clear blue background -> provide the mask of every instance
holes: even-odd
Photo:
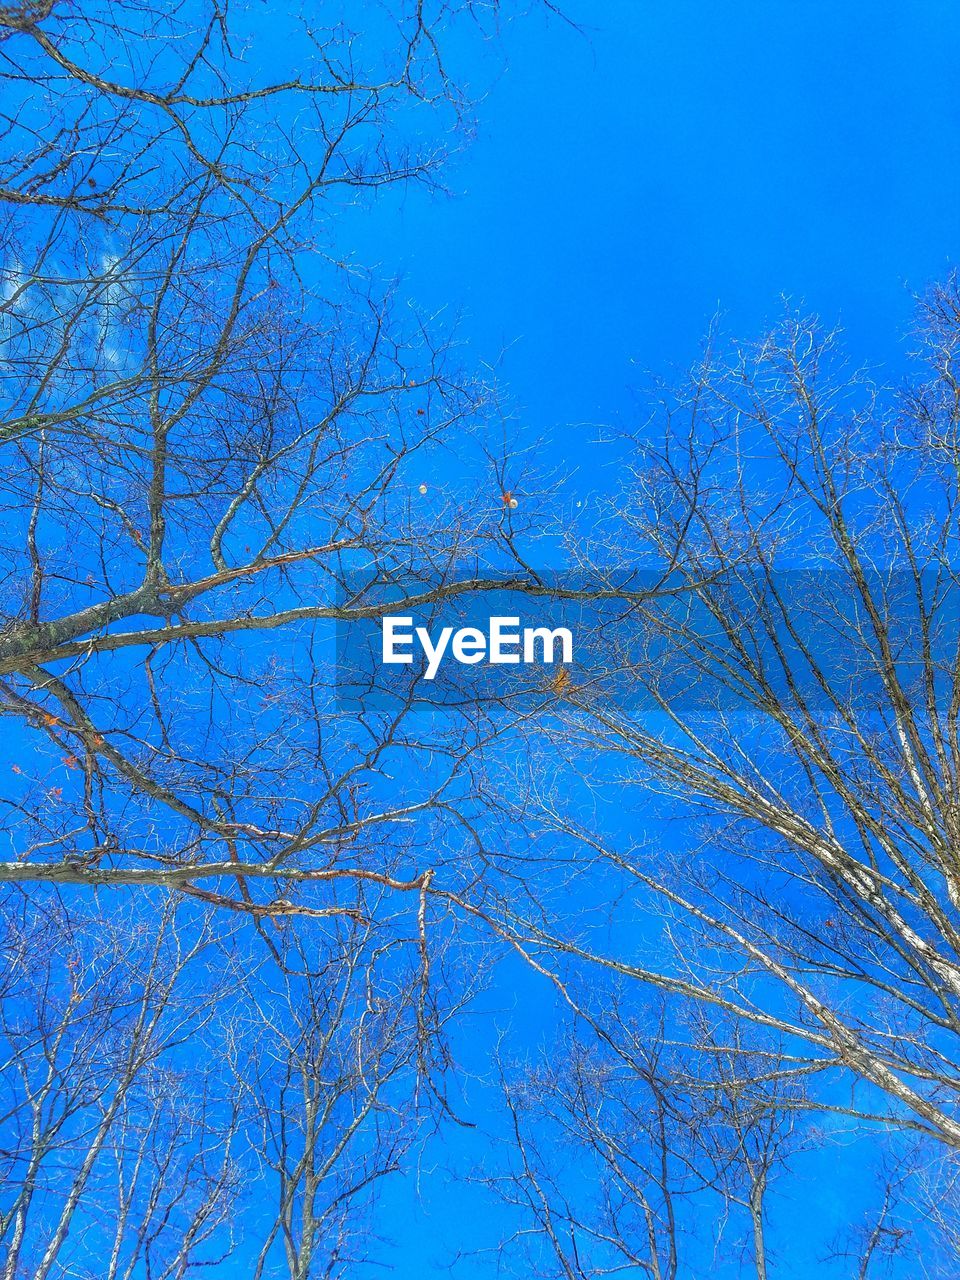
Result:
[[[630,407],[640,371],[688,364],[716,308],[725,312],[728,327],[747,337],[778,313],[781,295],[845,326],[855,356],[873,361],[893,360],[912,310],[911,294],[954,265],[960,246],[960,8],[946,0],[901,4],[802,0],[798,3],[623,0],[568,5],[583,34],[535,12],[506,26],[501,45],[479,64],[472,44],[454,67],[488,95],[478,108],[478,138],[447,170],[450,198],[414,191],[388,194],[357,228],[357,258],[404,272],[407,292],[424,306],[463,310],[473,357],[494,362],[533,426],[561,435],[563,425],[609,419]]]

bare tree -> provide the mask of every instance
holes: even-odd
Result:
[[[702,1273],[767,1276],[766,1196],[796,1147],[792,1123],[802,1101],[802,1070],[786,1058],[744,1045],[735,1028],[711,1026],[695,1013],[694,1039],[675,1039],[664,1008],[637,1019],[617,1014],[619,1037],[597,1037],[588,1027],[555,1043],[551,1064],[504,1070],[502,1078],[510,1128],[503,1165],[486,1178],[489,1188],[516,1209],[517,1230],[503,1246],[508,1258],[522,1255],[536,1274],[578,1280],[634,1271],[662,1280]]]
[[[433,734],[419,739],[404,706],[347,723],[336,718],[329,659],[334,623],[378,616],[363,588],[405,581],[397,607],[499,586],[483,563],[517,564],[510,541],[519,526],[503,457],[490,469],[483,434],[491,392],[458,371],[419,317],[398,315],[389,291],[348,262],[341,229],[351,203],[390,183],[433,181],[441,152],[424,138],[427,121],[448,131],[465,109],[440,53],[443,30],[472,6],[398,6],[364,34],[288,15],[290,76],[273,83],[260,70],[256,33],[213,3],[198,24],[134,0],[121,6],[21,5],[0,12],[0,72],[10,86],[0,173],[0,341],[7,373],[1,442],[4,449],[0,691],[7,720],[19,723],[4,816],[12,853],[0,867],[4,880],[170,886],[260,918],[281,900],[285,911],[355,912],[364,881],[417,896],[429,869],[407,853],[432,844],[464,798],[476,794],[470,754],[492,726],[461,721],[445,749],[446,770],[418,767],[386,791],[378,781],[395,756],[437,758]],[[453,444],[464,461],[464,484],[477,498],[419,492],[431,452]],[[416,825],[417,840],[392,838]]]
[[[237,1043],[235,1071],[254,1154],[269,1172],[267,1188],[271,1204],[259,1229],[263,1237],[252,1275],[274,1276],[282,1264],[293,1280],[347,1273],[376,1254],[380,1241],[371,1212],[380,1180],[403,1169],[408,1148],[418,1132],[417,1078],[430,1101],[428,1065],[422,1056],[437,1035],[426,1038],[419,1005],[418,975],[395,965],[390,951],[370,926],[352,925],[334,948],[319,933],[311,945],[305,929],[284,942],[285,965],[274,983],[247,990],[244,1007],[255,1014],[246,1035]]]
[[[789,1051],[814,1053],[827,1097],[837,1069],[859,1080],[860,1109],[957,1147],[958,981],[956,826],[958,798],[956,571],[958,394],[954,365],[960,337],[960,296],[955,278],[932,292],[919,308],[923,364],[911,385],[889,393],[843,368],[836,336],[795,318],[725,363],[710,345],[687,394],[666,406],[666,442],[640,449],[617,512],[618,545],[606,549],[609,572],[640,562],[669,577],[671,587],[602,631],[607,665],[593,684],[565,690],[568,749],[588,771],[591,756],[648,802],[646,842],[591,825],[550,801],[547,825],[581,843],[584,873],[660,915],[666,960],[643,967],[606,942],[517,915],[514,936],[576,962],[598,960],[621,976],[634,975],[784,1037]]]
[[[169,912],[66,915],[47,894],[48,915],[7,893],[4,959],[10,979],[2,1001],[3,1183],[0,1236],[4,1280],[70,1274],[120,1278],[146,1266],[153,1275],[183,1276],[229,1253],[234,1238],[230,1220],[238,1189],[235,1172],[236,1111],[218,1087],[215,1061],[200,1057],[188,1067],[181,1053],[185,1040],[203,1041],[220,993],[213,982],[198,984],[197,961],[213,944],[207,927],[177,928]]]
[[[70,1274],[119,1280],[145,1272],[172,1278],[248,1261],[253,1275],[341,1276],[376,1255],[378,1240],[369,1223],[380,1180],[396,1172],[437,1095],[444,1064],[436,1058],[442,1014],[434,1001],[424,1013],[416,974],[405,971],[373,925],[351,925],[333,937],[326,923],[279,929],[275,955],[258,945],[248,922],[226,935],[216,909],[156,904],[145,894],[118,910],[64,911],[48,890],[43,903],[8,892],[3,1023],[0,1237],[4,1277]]]
[[[5,365],[0,435],[0,708],[4,717],[1,880],[29,923],[10,933],[5,997],[3,1275],[86,1274],[180,1276],[253,1249],[259,1275],[336,1276],[373,1248],[359,1228],[378,1181],[396,1168],[422,1113],[445,1110],[443,1022],[458,998],[442,995],[450,888],[466,891],[484,871],[474,821],[497,804],[479,749],[501,730],[483,706],[462,705],[439,726],[421,711],[415,679],[343,716],[332,677],[334,624],[380,616],[384,591],[401,609],[498,587],[524,520],[498,416],[495,446],[486,438],[494,391],[458,369],[446,337],[352,259],[351,210],[395,183],[436,183],[445,148],[462,139],[470,116],[445,52],[450,29],[496,16],[496,5],[390,2],[358,31],[348,15],[271,11],[269,49],[254,17],[216,2],[162,13],[144,0],[85,5],[48,0],[0,7],[0,355]],[[464,495],[423,485],[438,450],[454,448],[462,461]],[[97,905],[118,888],[138,888],[115,913]]]

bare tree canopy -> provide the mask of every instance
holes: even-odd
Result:
[[[4,533],[5,580],[0,665],[5,712],[23,724],[31,751],[4,808],[15,854],[2,865],[4,879],[166,884],[250,911],[310,880],[317,912],[341,911],[339,886],[362,896],[365,880],[418,892],[423,866],[404,873],[375,832],[439,813],[438,798],[463,770],[453,742],[447,767],[385,791],[376,781],[389,755],[418,749],[401,711],[389,722],[339,723],[325,679],[332,620],[364,615],[340,590],[348,571],[383,583],[416,561],[424,580],[420,603],[445,594],[449,567],[477,566],[507,517],[494,497],[463,508],[409,505],[423,456],[450,443],[483,470],[489,390],[463,375],[417,315],[398,315],[387,288],[349,261],[338,224],[371,192],[387,183],[433,182],[441,151],[422,141],[421,113],[448,131],[464,109],[440,54],[444,27],[470,15],[470,6],[387,10],[363,35],[337,23],[324,30],[288,14],[277,18],[303,65],[283,84],[258,77],[254,35],[213,5],[202,24],[140,4],[84,8],[54,4],[5,12],[2,72],[9,84],[3,185]],[[255,879],[283,873],[287,891],[256,890]],[[369,834],[379,852],[370,864],[361,858]],[[448,590],[472,590],[470,573]]]
[[[458,5],[386,6],[358,31],[348,15],[272,13],[269,41],[288,41],[290,76],[276,82],[262,72],[262,18],[212,5],[163,13],[147,4],[80,6],[54,3],[0,8],[3,104],[0,158],[0,348],[4,365],[0,686],[9,747],[3,792],[5,945],[2,1275],[181,1276],[197,1271],[305,1278],[351,1272],[375,1251],[367,1214],[381,1177],[397,1170],[425,1114],[445,1110],[443,1022],[476,981],[477,963],[440,998],[448,939],[426,903],[433,872],[450,857],[460,886],[476,874],[459,850],[466,816],[484,802],[473,755],[490,728],[479,710],[448,720],[442,744],[411,714],[412,696],[388,713],[341,717],[330,680],[333,620],[364,614],[343,592],[348,573],[385,584],[416,561],[426,602],[446,593],[476,588],[485,544],[511,556],[501,531],[511,517],[484,437],[493,392],[456,368],[447,341],[352,260],[342,229],[356,206],[390,183],[431,182],[469,118],[442,49],[452,31],[496,14]],[[448,440],[493,490],[470,507],[412,502],[423,460]]]
[[[569,765],[590,780],[593,799],[545,797],[539,843],[566,850],[565,892],[546,921],[539,892],[508,904],[510,936],[552,979],[597,1048],[573,1056],[573,1077],[541,1079],[512,1099],[522,1193],[534,1218],[543,1274],[586,1277],[626,1264],[657,1275],[679,1274],[672,1200],[715,1161],[716,1120],[692,1119],[683,1098],[704,1096],[696,1061],[732,1064],[737,1108],[759,1088],[761,1130],[819,1142],[809,1117],[818,1112],[887,1154],[867,1228],[836,1249],[866,1277],[897,1257],[928,1259],[929,1274],[948,1275],[957,1263],[953,1231],[946,1226],[960,1133],[958,1108],[957,723],[957,425],[960,408],[954,364],[960,340],[960,293],[953,277],[919,303],[914,377],[893,390],[845,366],[840,337],[793,316],[755,345],[728,348],[712,337],[688,387],[668,396],[635,447],[626,482],[577,556],[603,561],[612,577],[642,563],[666,585],[643,606],[597,624],[607,666],[563,690],[561,720],[549,729]],[[543,1155],[558,1138],[586,1145],[615,1191],[591,1208],[564,1180],[568,1154]],[[762,1157],[741,1147],[722,1167],[747,1177],[746,1191],[723,1191],[753,1218],[749,1267],[768,1275],[762,1216],[749,1189]],[[671,1123],[684,1121],[684,1136],[647,1131],[661,1104],[649,1059],[679,1053],[680,1079],[668,1071]],[[652,986],[699,1015],[653,1027],[641,1011]],[[629,1080],[628,1103],[641,1118],[620,1129],[621,1083]],[[683,1179],[664,1172],[666,1159],[680,1161]],[[700,1144],[697,1157],[684,1157],[688,1139]]]
[[[717,948],[738,950],[758,982],[724,992],[749,1017],[778,1021],[891,1096],[898,1113],[956,1146],[960,1136],[955,1108],[958,958],[955,816],[957,807],[956,456],[957,395],[952,363],[960,335],[960,305],[955,281],[931,294],[920,311],[927,374],[897,395],[885,394],[839,368],[834,338],[794,320],[725,367],[706,358],[686,399],[671,411],[667,442],[646,460],[622,515],[637,552],[664,558],[688,592],[649,611],[622,649],[648,715],[642,720],[627,708],[594,707],[580,725],[604,749],[615,748],[655,787],[698,803],[710,842],[685,878],[664,879],[641,850],[612,849],[613,862],[684,913],[706,956]]]
[[[562,465],[514,428],[492,376],[477,376],[448,318],[423,314],[353,250],[357,220],[392,188],[439,187],[444,165],[471,133],[470,48],[484,48],[504,15],[498,2],[424,0],[259,9],[46,0],[0,7],[0,664],[3,965],[0,974],[0,1277],[364,1277],[389,1256],[376,1205],[385,1179],[419,1180],[430,1138],[479,1153],[463,1185],[496,1210],[483,1250],[506,1274],[584,1280],[608,1276],[778,1275],[787,1250],[775,1216],[857,1142],[872,1182],[828,1256],[847,1275],[955,1275],[960,1099],[960,479],[960,284],[951,277],[919,299],[910,378],[897,387],[846,365],[842,336],[794,313],[749,346],[711,333],[687,383],[664,392],[645,420],[590,444],[615,475],[588,512],[573,504]],[[546,672],[433,692],[413,663],[384,690],[376,671],[347,703],[339,642],[390,612],[434,619],[506,598],[576,607],[577,660],[544,655]],[[509,1017],[482,996],[487,981],[534,987],[545,1020],[512,1039]],[[456,493],[424,482],[439,457],[457,471]],[[470,1111],[471,1087],[491,1103],[483,1124]]]

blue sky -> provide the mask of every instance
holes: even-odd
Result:
[[[530,14],[505,20],[502,38],[479,51],[475,38],[460,41],[450,69],[478,94],[477,135],[445,172],[449,194],[394,188],[343,222],[344,249],[386,277],[401,276],[400,297],[458,318],[463,364],[494,369],[519,422],[546,440],[584,493],[606,483],[593,467],[598,427],[641,416],[647,371],[666,376],[693,361],[711,317],[720,309],[728,330],[750,338],[779,313],[782,295],[844,325],[853,359],[900,371],[913,294],[960,259],[960,6],[944,0],[855,4],[845,0],[712,0],[568,0],[580,32],[530,2]],[[481,1126],[471,1131],[451,1126],[426,1144],[416,1173],[386,1185],[377,1223],[396,1280],[441,1276],[458,1252],[494,1243],[509,1220],[484,1221],[490,1203],[468,1185],[450,1180],[445,1166],[464,1172],[483,1152],[487,1129],[496,1129],[495,1092],[482,1081],[499,1028],[511,1028],[513,1053],[535,1052],[555,1025],[547,986],[519,962],[509,962],[456,1032],[456,1051],[466,1073],[458,1113]],[[778,1277],[803,1280],[814,1272],[817,1251],[866,1198],[862,1185],[837,1198],[816,1159],[808,1159],[786,1203],[777,1204]],[[457,1267],[456,1280],[496,1275],[494,1260],[488,1255]],[[855,1176],[865,1170],[856,1150],[839,1147],[827,1157]],[[372,0],[349,0],[358,26],[378,9]],[[817,1232],[802,1229],[813,1212]],[[504,1268],[503,1280],[527,1280]],[[283,48],[271,52],[282,71]]]
[[[579,0],[568,11],[584,25],[581,34],[537,12],[506,25],[502,43],[478,62],[474,45],[461,72],[486,94],[478,109],[478,136],[446,172],[450,195],[391,191],[349,226],[357,260],[403,276],[402,292],[428,311],[443,307],[458,314],[467,363],[492,365],[524,424],[551,441],[555,457],[576,472],[585,491],[602,482],[591,469],[596,426],[640,414],[646,371],[665,375],[694,361],[704,330],[719,307],[728,330],[749,339],[780,312],[782,296],[844,327],[851,356],[899,376],[915,293],[956,264],[960,255],[960,8],[941,0],[902,4],[802,0],[798,3],[608,0],[601,4]],[[480,1223],[481,1202],[445,1180],[443,1162],[467,1159],[465,1135],[455,1132],[426,1154],[418,1198],[412,1182],[393,1184],[382,1207],[381,1229],[397,1243],[393,1275],[410,1280],[434,1273],[474,1238],[496,1239],[498,1225]],[[820,1241],[856,1212],[854,1188],[843,1204],[802,1176],[803,1199],[782,1207],[780,1223],[793,1242],[779,1274],[803,1277],[816,1260],[805,1253],[795,1214],[816,1208]],[[545,1026],[537,982],[509,968],[488,998],[489,1006],[517,1011],[534,1047]],[[456,1271],[457,1276],[492,1275],[490,1256]],[[468,1022],[462,1047],[466,1059],[483,1060]],[[841,1157],[857,1170],[856,1151]]]
[[[693,360],[699,340],[718,305],[734,331],[749,336],[779,311],[781,294],[844,326],[857,359],[896,360],[898,339],[911,318],[911,294],[956,263],[960,222],[960,95],[955,74],[960,12],[947,2],[855,4],[809,0],[788,4],[574,0],[583,35],[536,13],[507,25],[501,47],[469,77],[488,94],[479,107],[479,135],[447,173],[450,198],[414,191],[385,197],[358,227],[357,257],[404,273],[406,291],[427,309],[446,304],[463,312],[462,333],[475,357],[498,363],[502,378],[532,426],[563,438],[563,428],[630,412],[645,369],[663,373]]]

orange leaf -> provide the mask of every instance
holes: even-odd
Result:
[[[554,693],[559,696],[562,695],[570,683],[570,675],[566,668],[561,668],[556,674],[550,682],[550,686]]]

